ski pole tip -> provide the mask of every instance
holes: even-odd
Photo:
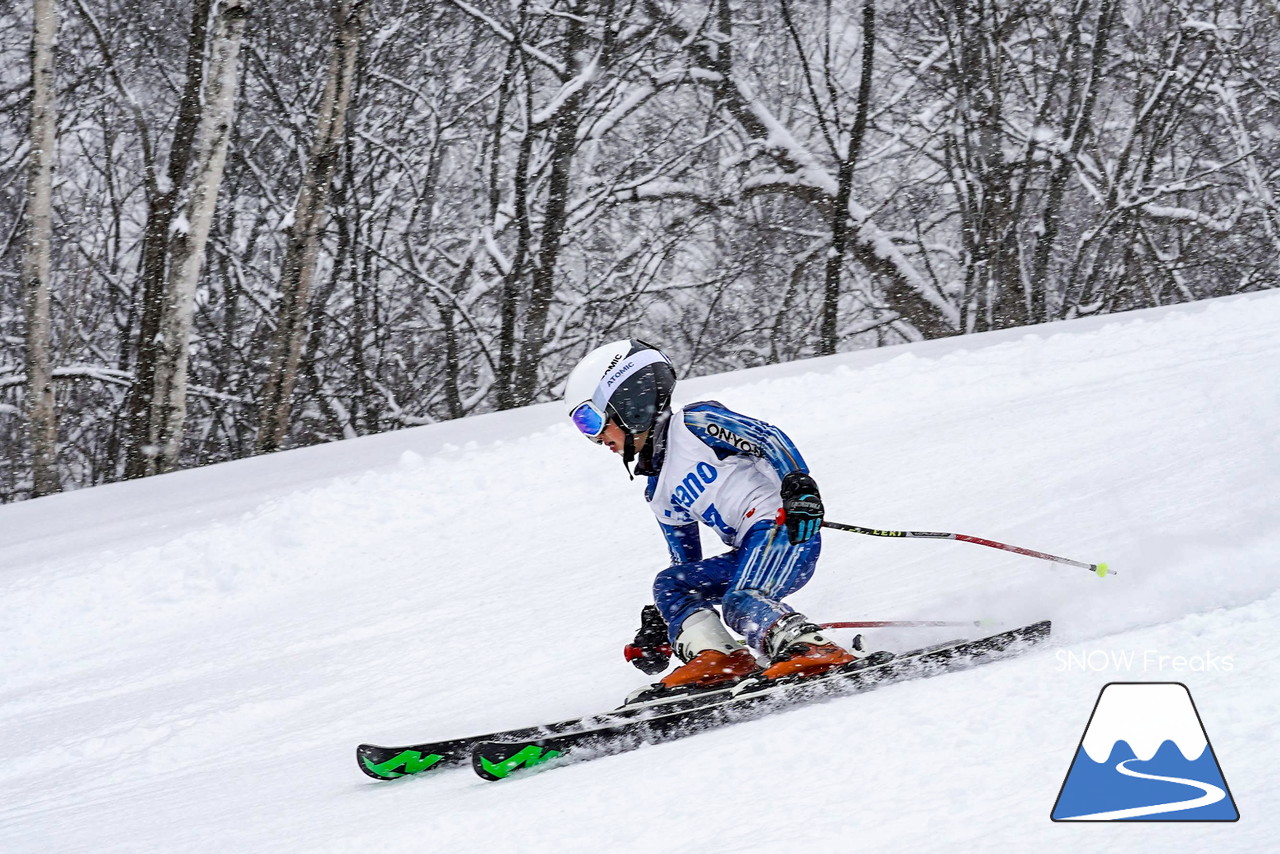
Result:
[[[1100,578],[1105,577],[1110,574],[1115,575],[1114,571],[1110,570],[1107,563],[1100,563],[1095,565],[1095,572]]]

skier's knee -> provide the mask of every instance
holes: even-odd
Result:
[[[758,624],[762,613],[772,613],[774,606],[759,591],[749,590],[735,590],[725,595],[722,604],[723,617],[726,624],[740,634],[747,635],[760,631],[765,627]]]
[[[671,566],[657,574],[653,583],[653,593],[655,602],[673,595],[680,595],[687,594],[693,586],[690,581],[682,565],[677,564]]]
[[[668,624],[674,628],[693,610],[701,604],[702,600],[694,591],[695,586],[689,578],[683,566],[674,565],[656,574],[653,586],[653,601]]]

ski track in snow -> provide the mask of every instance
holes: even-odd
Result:
[[[778,424],[796,440],[822,488],[830,519],[871,527],[956,531],[1113,566],[1111,578],[964,543],[886,540],[827,531],[818,575],[789,602],[819,619],[994,619],[998,628],[1052,617],[1056,644],[1014,660],[834,701],[619,756],[489,785],[465,770],[383,785],[369,781],[354,766],[356,742],[404,743],[602,712],[646,680],[620,658],[666,552],[651,516],[616,459],[580,439],[554,403],[0,507],[0,852],[274,851],[773,851],[820,845],[854,851],[1131,851],[1126,834],[1052,823],[1048,816],[1098,692],[1107,681],[1184,681],[1193,693],[1243,818],[1234,824],[1144,825],[1144,848],[1260,852],[1280,838],[1280,792],[1272,752],[1280,673],[1273,654],[1280,588],[1280,293],[1269,293],[832,357],[682,382],[679,400],[712,399]],[[867,631],[868,641],[889,648],[943,640],[954,628]],[[1098,651],[1138,666],[1082,670],[1068,664]],[[1151,655],[1201,660],[1200,669],[1151,666]]]

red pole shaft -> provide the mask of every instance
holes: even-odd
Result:
[[[1091,564],[982,538],[967,535],[943,532],[901,531],[875,529],[827,521],[822,521],[822,527],[880,537],[903,538],[949,539],[967,542],[1008,551],[1035,558],[1074,566],[1090,570],[1101,577],[1114,573],[1105,563]]]
[[[820,624],[822,628],[832,629],[886,627],[963,627],[980,625],[980,621],[923,621],[901,620],[865,620],[861,621],[829,622]]]

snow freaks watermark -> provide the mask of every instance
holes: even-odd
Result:
[[[1058,672],[1186,673],[1191,672],[1232,672],[1235,666],[1234,657],[1230,655],[1221,655],[1209,650],[1194,655],[1176,655],[1164,654],[1157,650],[1112,650],[1097,649],[1089,651],[1058,650],[1055,654]]]
[[[1094,707],[1051,814],[1052,821],[1237,821],[1240,816],[1188,687],[1178,682],[1111,682],[1104,687]]]

